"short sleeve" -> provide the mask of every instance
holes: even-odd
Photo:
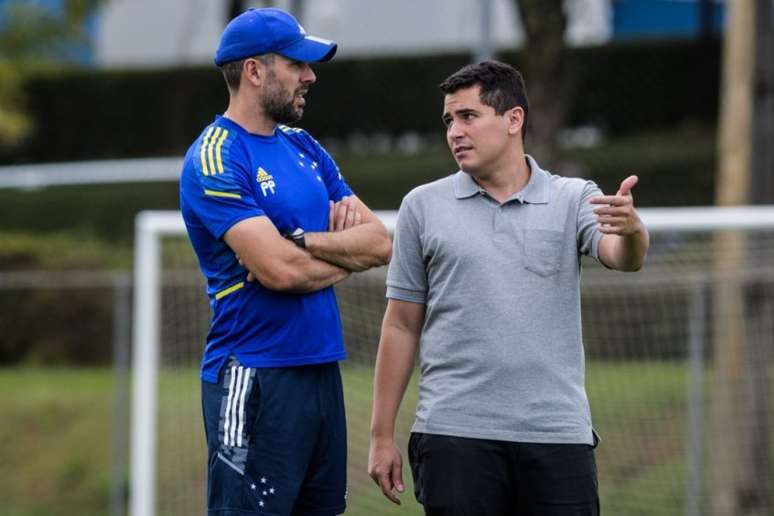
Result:
[[[220,127],[210,127],[200,140],[200,144],[193,147],[185,160],[181,183],[181,201],[184,211],[190,210],[215,238],[222,238],[229,228],[238,222],[247,218],[264,215],[253,194],[246,165],[246,159],[234,137],[229,137],[229,131]]]
[[[583,186],[578,208],[577,225],[577,236],[579,253],[585,255],[589,255],[599,262],[598,253],[599,243],[603,235],[598,229],[597,218],[593,210],[593,205],[589,202],[592,197],[604,195],[598,186],[592,181],[586,181]]]
[[[388,298],[424,304],[427,299],[427,273],[424,263],[422,248],[422,228],[412,208],[410,197],[405,197],[399,210],[393,241],[393,255],[389,267],[386,281]]]

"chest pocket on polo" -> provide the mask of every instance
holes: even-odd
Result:
[[[525,229],[523,241],[524,250],[524,265],[526,269],[542,277],[548,277],[556,274],[560,271],[563,246],[564,233],[560,231],[529,229]]]

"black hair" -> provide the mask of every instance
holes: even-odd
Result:
[[[521,107],[524,112],[524,123],[522,129],[522,140],[526,135],[529,106],[524,81],[520,72],[508,64],[493,60],[489,60],[465,66],[444,80],[439,86],[442,93],[446,95],[457,91],[475,86],[480,86],[480,99],[482,103],[493,108],[498,116],[517,106]]]
[[[230,92],[235,93],[239,90],[242,69],[246,60],[251,58],[260,60],[264,65],[269,66],[273,64],[275,55],[273,54],[266,54],[257,56],[247,57],[239,60],[223,63],[220,67],[228,88]]]

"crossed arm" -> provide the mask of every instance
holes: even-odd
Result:
[[[343,198],[339,203],[332,204],[329,215],[329,232],[310,233],[306,234],[306,248],[314,257],[339,266],[353,272],[357,272],[388,263],[391,255],[391,242],[386,229],[379,219],[355,196]]]
[[[387,231],[375,215],[358,199],[352,196],[330,206],[329,233],[312,233],[307,236],[307,249],[301,249],[283,237],[267,216],[253,217],[241,221],[230,228],[223,237],[226,242],[237,255],[240,262],[248,271],[247,281],[257,280],[264,286],[273,290],[303,293],[316,291],[334,284],[344,279],[352,272],[388,263],[391,253],[391,243]]]

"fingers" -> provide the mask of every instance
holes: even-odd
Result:
[[[396,495],[392,491],[392,481],[391,481],[389,469],[383,469],[381,465],[370,467],[368,473],[374,482],[381,490],[385,497],[394,503],[400,504],[400,502]]]
[[[401,505],[401,502],[397,495],[393,491],[393,484],[391,479],[389,473],[385,473],[380,475],[375,479],[381,490],[384,496],[389,500],[397,505]]]
[[[601,216],[596,219],[600,225],[617,226],[621,226],[626,224],[628,220],[626,217]]]
[[[402,503],[396,494],[405,492],[405,486],[402,479],[402,459],[400,454],[397,450],[383,447],[372,447],[369,453],[369,461],[368,474],[379,487],[386,498],[397,505]]]
[[[252,282],[256,279],[253,273],[248,270],[248,273],[246,277],[246,282]],[[239,255],[236,255],[239,265],[245,268],[246,268],[243,262],[243,261]]]
[[[599,196],[591,198],[589,202],[592,204],[600,204],[612,206],[623,206],[632,203],[631,198],[627,196],[619,195],[614,196]]]
[[[631,194],[631,190],[638,182],[638,176],[634,175],[631,175],[622,181],[616,194],[617,195],[598,196],[593,198],[589,201],[593,204],[606,204],[612,206],[621,206],[632,203]]]
[[[341,231],[356,226],[362,222],[362,214],[359,213],[354,203],[348,195],[335,203],[331,204],[329,215],[329,231]]]
[[[631,213],[632,209],[630,204],[620,206],[616,206],[604,205],[593,209],[593,212],[598,216],[626,216]]]
[[[335,226],[334,227],[335,222],[335,212],[336,206],[334,202],[335,201],[329,200],[329,210],[328,227],[328,231],[333,233]]]
[[[356,212],[353,207],[351,207],[348,205],[345,230],[346,229],[353,226],[355,222],[355,216]]]
[[[334,231],[340,231],[346,228],[345,226],[348,209],[348,205],[345,200],[347,198],[344,198],[334,206],[336,211],[335,216]]]
[[[621,235],[625,235],[629,233],[626,226],[620,225],[613,225],[601,224],[598,229],[601,233],[606,234]]]
[[[635,175],[631,175],[623,180],[620,185],[617,195],[621,196],[625,196],[630,195],[632,188],[636,185],[638,181],[638,177]]]
[[[402,469],[400,461],[393,462],[392,473],[392,482],[399,493],[403,493],[405,490],[405,486],[403,482],[402,475]]]

